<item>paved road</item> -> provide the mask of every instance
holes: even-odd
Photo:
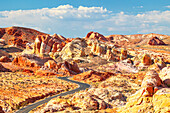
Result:
[[[72,94],[81,90],[85,90],[85,89],[90,87],[90,85],[85,83],[78,82],[76,81],[70,80],[66,77],[57,77],[60,79],[70,82],[75,83],[79,85],[79,87],[73,90],[66,92],[55,95],[44,99],[37,102],[31,104],[22,108],[15,112],[18,113],[27,113],[33,109],[39,106],[40,105],[41,105],[48,102],[49,101],[53,98],[55,98],[59,96],[64,96],[70,94]]]

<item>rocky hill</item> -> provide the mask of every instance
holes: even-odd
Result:
[[[25,47],[25,45],[28,41],[30,43],[34,42],[37,35],[47,35],[47,34],[33,29],[21,27],[10,27],[6,28],[0,28],[0,39],[4,39],[5,43],[6,44],[11,45],[15,44],[13,45],[17,45]]]
[[[93,31],[89,32],[86,36],[85,39],[98,40],[102,41],[107,42],[115,43],[123,46],[133,45],[137,46],[135,45],[143,45],[147,44],[150,39],[154,37],[156,37],[161,40],[163,40],[167,38],[170,38],[168,35],[157,34],[153,33],[147,34],[141,34],[125,35],[120,35],[116,34],[107,36],[105,36],[97,32],[94,32]]]
[[[77,85],[59,80],[55,77],[70,77],[70,79],[81,82],[86,82],[92,86],[88,89],[65,96],[60,96],[36,108],[33,112],[41,113],[52,112],[57,112],[61,111],[66,112],[75,112],[116,113],[116,112],[120,113],[124,112],[129,113],[143,113],[147,112],[152,113],[163,113],[170,112],[170,94],[170,36],[167,35],[155,34],[116,35],[105,36],[97,32],[90,32],[83,38],[66,38],[57,34],[51,35],[27,28],[16,27],[0,28],[0,99],[0,112],[5,113],[3,112],[11,113],[29,104],[49,96],[65,91],[71,90],[77,87]]]
[[[125,46],[133,44],[134,45],[142,45],[147,44],[149,40],[153,37],[156,37],[162,40],[170,36],[166,35],[151,33],[149,34],[141,34],[127,35],[112,35],[106,36],[107,39],[111,41],[115,42],[121,45],[125,45]]]

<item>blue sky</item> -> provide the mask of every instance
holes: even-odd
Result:
[[[1,1],[0,14],[0,27],[20,26],[25,27],[33,28],[50,34],[54,34],[55,33],[60,34],[66,37],[83,37],[90,31],[94,31],[99,32],[104,35],[119,34],[124,34],[155,33],[166,34],[170,35],[170,0],[5,0]]]

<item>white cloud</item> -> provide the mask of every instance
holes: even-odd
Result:
[[[170,5],[166,6],[164,7],[170,8]]]
[[[39,30],[43,31],[47,33],[56,33],[69,37],[85,36],[87,32],[91,31],[91,30],[109,34],[119,33],[123,34],[138,33],[144,33],[153,32],[165,34],[168,34],[170,30],[170,11],[151,11],[142,13],[135,15],[131,15],[127,14],[124,12],[117,13],[113,13],[105,8],[101,7],[88,7],[80,6],[76,8],[70,5],[61,5],[55,8],[47,8],[32,10],[28,10],[6,11],[1,11],[0,14],[0,27],[15,26],[13,25],[35,28]]]

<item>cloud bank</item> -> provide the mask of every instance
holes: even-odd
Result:
[[[47,8],[32,10],[27,10],[5,11],[1,11],[0,14],[0,27],[19,26],[34,28],[41,31],[52,34],[57,33],[63,35],[67,37],[75,37],[79,36],[81,37],[85,36],[87,32],[91,31],[91,30],[100,32],[104,34],[104,35],[115,34],[149,33],[152,32],[164,34],[168,34],[170,30],[170,11],[151,11],[142,13],[135,15],[125,14],[127,13],[122,12],[118,13],[114,13],[102,7],[87,7],[79,6],[78,8],[74,7],[71,5],[61,5],[55,8]]]

